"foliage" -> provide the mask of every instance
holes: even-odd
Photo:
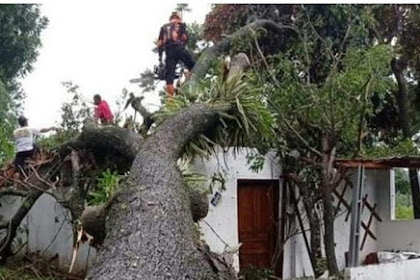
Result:
[[[239,279],[248,280],[266,280],[273,279],[274,276],[275,278],[275,274],[272,270],[265,268],[257,268],[253,266],[250,266],[240,270],[239,277]]]
[[[394,156],[394,157],[403,156],[416,156],[420,155],[420,151],[416,143],[415,143],[410,139],[403,139],[400,137],[394,142],[396,143],[387,144],[383,142],[378,142],[373,146],[366,150],[364,156],[368,158],[380,158]]]
[[[395,168],[394,170],[395,174],[394,178],[395,182],[395,219],[404,220],[410,220],[414,219],[414,214],[413,210],[412,201],[411,189],[409,179],[408,169],[404,168]]]
[[[397,200],[395,214],[395,219],[400,220],[413,220],[414,218],[414,214],[413,207],[412,205],[408,206],[406,206],[400,203],[398,203],[398,199],[400,195],[397,195]]]
[[[84,99],[83,94],[79,92],[79,86],[74,84],[70,80],[62,83],[65,88],[66,88],[68,93],[72,95],[72,98],[70,102],[67,102],[62,105],[62,120],[60,125],[63,129],[71,132],[75,134],[81,130],[83,123],[91,114],[89,107]]]
[[[37,140],[37,144],[42,148],[49,149],[53,149],[77,136],[79,134],[84,122],[91,116],[90,108],[88,107],[87,103],[84,99],[83,94],[79,92],[79,87],[70,81],[67,81],[62,83],[65,88],[66,88],[68,93],[72,95],[70,102],[63,102],[61,109],[62,110],[61,117],[61,121],[58,129],[56,133],[48,136],[40,136]]]
[[[247,164],[250,166],[250,170],[256,173],[257,173],[263,169],[265,159],[264,156],[257,152],[250,152],[246,154]]]
[[[286,55],[278,55],[275,59],[275,68],[280,78],[278,82],[281,86],[275,87],[265,87],[266,93],[278,111],[281,129],[285,133],[292,132],[289,125],[304,136],[310,143],[318,148],[320,143],[316,143],[320,136],[320,131],[327,130],[336,135],[342,153],[346,153],[355,148],[361,122],[360,117],[355,117],[362,115],[362,120],[373,113],[373,107],[369,101],[374,92],[382,92],[392,85],[389,76],[389,70],[387,66],[392,54],[391,50],[386,46],[378,45],[370,48],[360,49],[349,49],[342,59],[342,68],[335,70],[333,65],[327,81],[321,86],[306,82],[305,77],[300,66],[296,66],[294,61]],[[261,84],[268,83],[264,79]]]
[[[43,29],[45,29],[48,23],[47,18],[40,15],[39,5],[29,4],[16,4],[10,5],[2,4],[0,7],[0,23],[1,27],[0,34],[0,78],[7,83],[15,78],[24,76],[33,70],[33,66],[38,54],[37,50],[41,45],[40,35]]]
[[[395,179],[395,191],[400,194],[410,194],[411,192],[410,184],[409,183],[408,170],[404,168],[396,168],[394,169]]]
[[[16,120],[16,116],[14,112],[13,103],[8,94],[4,85],[0,79],[0,166],[6,161],[12,158],[14,153],[14,148],[12,134],[13,136],[13,131],[15,127]]]
[[[216,42],[220,41],[223,37],[228,36],[243,26],[259,19],[271,20],[279,24],[290,25],[293,23],[293,14],[298,5],[280,4],[261,5],[257,4],[216,4],[206,18],[204,25],[204,29],[203,36],[205,40]],[[273,54],[286,51],[292,47],[297,37],[295,33],[286,28],[283,32],[271,33],[267,36],[261,37],[261,49],[268,54]],[[257,52],[253,52],[249,45],[245,45],[247,38],[245,37],[233,43],[233,47],[230,52],[231,54],[240,47],[242,52],[245,52],[252,60]]]
[[[367,126],[367,119],[375,114],[372,99],[375,95],[381,99],[396,86],[391,77],[390,62],[395,55],[394,49],[391,45],[378,43],[371,31],[376,22],[370,7],[361,5],[294,5],[288,15],[291,20],[275,21],[279,27],[276,31],[255,29],[249,32],[248,38],[241,38],[241,44],[235,47],[245,48],[253,63],[253,71],[248,82],[258,89],[263,96],[264,103],[273,113],[275,122],[271,126],[280,141],[270,141],[278,150],[282,168],[289,172],[294,172],[300,187],[301,195],[305,195],[308,202],[322,197],[325,233],[334,229],[327,209],[332,209],[330,191],[334,183],[330,169],[324,159],[334,160],[336,156],[353,156],[363,152],[363,139]],[[335,261],[334,240],[324,240],[326,254],[329,261],[328,270],[333,274],[339,273]],[[319,224],[318,213],[308,213],[308,216],[316,217],[312,224]],[[312,248],[315,259],[319,257],[320,248]],[[312,207],[307,207],[307,211],[314,211]],[[229,27],[234,29],[235,21]],[[295,157],[287,156],[294,152]]]
[[[119,189],[121,180],[126,176],[120,175],[116,171],[112,171],[109,169],[104,170],[97,179],[97,184],[94,190],[89,192],[88,200],[88,204],[96,205],[104,203],[112,197],[114,193]]]
[[[2,279],[15,280],[54,280],[54,278],[50,277],[43,277],[33,271],[31,271],[30,267],[13,268],[1,267],[0,270],[0,278]]]
[[[175,11],[182,13],[185,12],[191,12],[191,7],[190,9],[187,3],[178,3],[176,6]]]
[[[398,54],[398,59],[402,66],[402,73],[406,84],[407,96],[407,106],[406,110],[408,114],[407,125],[411,130],[410,134],[415,134],[420,128],[420,116],[419,112],[420,104],[420,83],[418,82],[420,78],[420,60],[419,56],[420,52],[419,46],[420,46],[419,36],[420,32],[420,9],[419,5],[373,5],[372,10],[378,22],[375,29],[378,38],[384,42],[395,42]],[[395,114],[395,109],[391,106],[387,106],[383,111],[382,118],[376,123],[386,123],[382,126],[381,133],[385,134],[396,129],[401,130],[399,114]],[[392,142],[393,138],[388,138],[387,141]],[[395,136],[395,133],[390,135],[391,137]]]
[[[16,118],[19,111],[24,94],[21,89],[17,79],[23,77],[33,69],[33,65],[38,54],[38,49],[41,45],[40,36],[41,31],[47,26],[48,21],[45,17],[41,17],[38,5],[28,4],[0,4],[0,104],[0,164],[2,164],[13,156],[14,150],[12,139],[12,133],[16,123]]]
[[[61,145],[62,144],[74,138],[76,136],[75,135],[74,131],[68,130],[59,129],[53,134],[47,135],[49,136],[40,135],[38,139],[36,141],[37,146],[44,149],[51,150],[55,149]]]
[[[197,23],[198,22],[194,22],[192,23],[187,25],[187,29],[189,36],[187,44],[187,49],[191,51],[193,56],[196,60],[198,59],[200,54],[203,50],[209,46],[209,45],[208,41],[203,40],[203,27],[202,25]]]
[[[219,171],[215,171],[212,175],[208,174],[205,174],[195,171],[192,165],[192,160],[194,159],[188,158],[190,159],[185,158],[178,160],[178,166],[180,170],[183,177],[184,181],[190,189],[194,189],[207,194],[214,192],[214,188],[220,191],[224,191],[226,189],[225,185],[226,181],[226,174]]]
[[[250,83],[247,76],[242,73],[226,81],[220,76],[214,77],[213,82],[209,85],[202,85],[202,88],[198,90],[186,86],[181,89],[181,94],[175,97],[170,106],[165,106],[164,110],[156,115],[158,124],[176,113],[183,108],[197,102],[204,103],[216,110],[219,114],[219,122],[213,130],[199,135],[185,147],[184,156],[192,158],[196,155],[207,157],[215,152],[214,148],[218,145],[225,147],[257,147],[262,150],[270,147],[273,135],[272,127],[274,123],[274,119],[273,115],[266,107],[263,99],[259,93],[259,88]],[[228,113],[224,112],[226,108],[230,108]]]

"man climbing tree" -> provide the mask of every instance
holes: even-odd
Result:
[[[173,12],[169,18],[170,22],[161,27],[158,40],[159,63],[162,64],[162,56],[164,50],[166,55],[165,64],[165,78],[167,86],[167,93],[170,99],[174,96],[174,88],[173,84],[175,77],[176,66],[179,61],[183,62],[189,71],[194,67],[195,62],[190,53],[186,50],[185,46],[188,40],[188,35],[185,23],[182,22],[181,15],[177,12]]]
[[[23,170],[24,164],[27,159],[33,156],[36,151],[36,148],[34,144],[34,140],[39,133],[45,133],[57,129],[54,127],[40,129],[36,129],[28,127],[28,121],[23,115],[18,118],[19,127],[13,132],[16,146],[16,151],[17,151],[14,163],[15,163],[15,169],[16,173],[15,176],[19,176],[19,175]]]

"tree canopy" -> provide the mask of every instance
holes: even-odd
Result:
[[[48,21],[46,17],[41,16],[40,10],[38,5],[30,4],[0,4],[0,104],[0,141],[1,145],[0,156],[0,164],[13,154],[13,147],[11,144],[11,135],[16,122],[15,118],[23,101],[24,93],[20,87],[18,80],[33,70],[33,64],[36,60],[41,43],[40,37],[42,30],[46,28]]]

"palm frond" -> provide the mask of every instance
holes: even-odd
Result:
[[[258,87],[254,83],[250,83],[248,77],[243,73],[238,73],[238,75],[231,77],[226,81],[219,77],[215,77],[211,84],[197,88],[191,88],[187,86],[180,89],[180,93],[174,98],[170,106],[165,106],[163,110],[157,115],[158,119],[157,124],[175,114],[180,110],[194,103],[203,103],[214,109],[219,115],[219,120],[217,124],[214,128],[199,135],[185,147],[184,156],[192,158],[196,155],[203,157],[208,157],[213,154],[214,146],[219,145],[225,147],[259,147],[263,143],[270,144],[274,135],[273,129],[274,121],[274,116],[267,107]],[[231,108],[227,112],[225,108]]]

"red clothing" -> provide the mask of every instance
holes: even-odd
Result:
[[[101,120],[101,123],[110,123],[113,119],[113,115],[106,101],[102,100],[99,104],[95,109],[95,117]]]

